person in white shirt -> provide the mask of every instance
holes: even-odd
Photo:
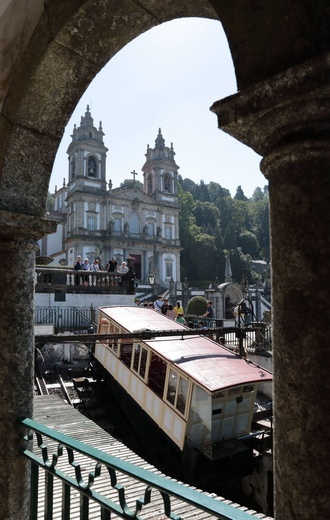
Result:
[[[85,258],[85,259],[82,265],[82,270],[90,271],[91,270],[91,266],[90,266],[88,258]],[[83,283],[86,287],[88,285],[89,281],[89,277],[87,276],[83,276]]]
[[[124,274],[126,274],[128,272],[128,268],[126,263],[124,260],[117,270],[117,272]]]
[[[91,270],[94,271],[99,271],[99,260],[97,259],[96,258],[91,266]]]
[[[157,300],[155,301],[153,305],[154,305],[154,310],[155,310],[160,313],[163,305],[163,301],[162,296],[158,296]]]

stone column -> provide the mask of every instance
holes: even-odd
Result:
[[[2,495],[0,502],[0,517],[10,520],[25,519],[29,518],[29,474],[30,464],[19,452],[19,427],[16,423],[16,418],[21,416],[32,417],[33,408],[34,338],[34,299],[35,257],[36,241],[46,233],[55,231],[56,223],[26,215],[0,211],[0,245],[2,273],[1,278],[1,289],[3,296],[0,302],[0,351],[1,355],[0,370],[1,393],[0,406],[0,419],[2,426],[0,433],[0,449],[1,471],[0,475]]]
[[[330,118],[330,56],[328,55],[293,68],[232,97],[214,104],[212,110],[217,113],[220,127],[257,151],[262,157],[261,169],[269,181],[270,196],[273,348],[274,366],[274,440],[275,518],[279,520],[329,519],[330,501],[328,482],[330,459],[329,445],[330,437],[330,417],[328,411],[330,351],[329,343],[330,331],[329,309],[330,287],[329,267],[330,251],[330,153],[329,140]]]

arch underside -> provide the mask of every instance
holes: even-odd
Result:
[[[8,40],[8,57],[4,62],[4,73],[1,80],[0,101],[2,108],[0,119],[0,209],[37,216],[44,215],[48,187],[54,158],[66,125],[78,101],[92,80],[113,56],[130,41],[156,25],[181,17],[202,17],[220,20],[227,35],[234,62],[238,86],[245,87],[273,75],[296,63],[301,62],[328,48],[327,31],[330,9],[317,9],[324,3],[315,1],[312,10],[310,1],[291,0],[290,7],[283,1],[273,2],[255,1],[253,10],[248,0],[218,1],[177,1],[158,2],[147,0],[118,2],[114,0],[88,0],[73,2],[62,0],[51,3],[25,1],[25,9],[20,17],[15,14],[16,0],[12,0],[2,18],[1,24],[5,25],[12,19],[25,30],[16,40]]]

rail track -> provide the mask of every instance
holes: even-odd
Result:
[[[88,362],[80,364],[70,369],[65,363],[46,363],[36,359],[35,366],[35,395],[46,395],[55,394],[59,395],[69,404],[73,406],[81,404],[86,396],[81,389],[85,384],[86,379],[90,383],[94,381]],[[83,381],[80,386],[80,380]]]

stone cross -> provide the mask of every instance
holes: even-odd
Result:
[[[137,171],[136,173],[134,169],[131,173],[133,176],[133,181],[135,184],[135,178],[138,174]]]

